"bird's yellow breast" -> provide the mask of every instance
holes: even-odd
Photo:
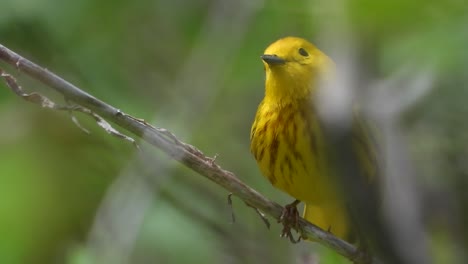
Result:
[[[326,151],[323,141],[320,124],[311,105],[305,100],[283,105],[274,104],[263,101],[258,108],[257,115],[251,131],[251,151],[255,157],[263,175],[267,177],[274,186],[288,193],[297,199],[306,202],[321,203],[327,200],[335,200],[335,193],[326,160]]]

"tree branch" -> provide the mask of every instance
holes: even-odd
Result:
[[[278,220],[283,209],[280,205],[269,200],[253,189],[238,179],[234,173],[223,169],[215,163],[213,158],[207,157],[198,149],[177,139],[174,135],[165,129],[154,127],[142,120],[131,116],[87,93],[48,70],[43,68],[24,58],[0,44],[0,59],[53,89],[64,96],[67,101],[71,101],[81,106],[131,132],[164,152],[171,157],[203,176],[221,186],[250,205],[262,211]],[[298,231],[302,237],[312,239],[333,250],[356,263],[381,263],[376,259],[369,260],[369,256],[352,245],[313,225],[301,218]],[[8,74],[0,71],[8,86],[13,89],[7,78]]]

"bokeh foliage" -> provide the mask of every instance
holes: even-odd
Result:
[[[1,44],[50,69],[78,86],[128,113],[170,130],[209,155],[220,154],[216,161],[274,200],[286,204],[290,199],[272,188],[260,174],[249,152],[249,130],[257,105],[263,94],[263,70],[259,57],[266,46],[279,37],[290,35],[302,36],[316,43],[326,52],[330,49],[322,39],[324,23],[339,27],[342,14],[346,16],[347,26],[374,77],[385,79],[405,66],[416,71],[429,65],[435,68],[433,89],[417,100],[402,118],[402,127],[428,208],[427,221],[433,228],[434,259],[439,263],[455,263],[467,245],[468,232],[464,224],[468,218],[467,132],[468,64],[468,4],[458,0],[440,1],[372,1],[366,0],[344,1],[209,1],[160,1],[156,0],[112,1],[3,0],[1,5],[0,28]],[[0,263],[98,263],[89,249],[88,237],[98,209],[109,188],[131,170],[135,178],[148,173],[162,178],[150,186],[154,192],[127,260],[131,263],[312,263],[317,258],[322,263],[342,263],[340,258],[316,245],[291,246],[276,235],[280,232],[275,224],[269,232],[252,210],[234,199],[237,224],[230,224],[230,210],[226,202],[227,193],[160,154],[151,152],[150,161],[140,165],[134,149],[127,143],[108,136],[86,117],[78,115],[79,119],[93,134],[87,135],[73,125],[68,115],[44,110],[20,100],[0,82]],[[60,97],[22,74],[0,64],[18,78],[24,89],[40,91],[59,101]],[[339,6],[345,12],[336,14],[330,6]],[[160,164],[161,170],[151,170],[152,163]]]

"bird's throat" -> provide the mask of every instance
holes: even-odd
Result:
[[[265,85],[265,100],[273,103],[282,104],[286,104],[294,102],[299,100],[301,101],[311,99],[311,96],[313,96],[314,86],[309,80],[299,80],[292,78],[288,76],[279,76],[267,73]]]

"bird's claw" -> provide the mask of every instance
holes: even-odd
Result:
[[[298,203],[300,203],[299,199],[294,201],[294,202],[285,206],[281,215],[278,221],[280,223],[282,223],[283,227],[280,237],[287,237],[293,243],[297,243],[301,241],[302,237],[300,236],[296,240],[292,234],[291,229],[299,230],[299,221],[300,217],[297,208]]]

